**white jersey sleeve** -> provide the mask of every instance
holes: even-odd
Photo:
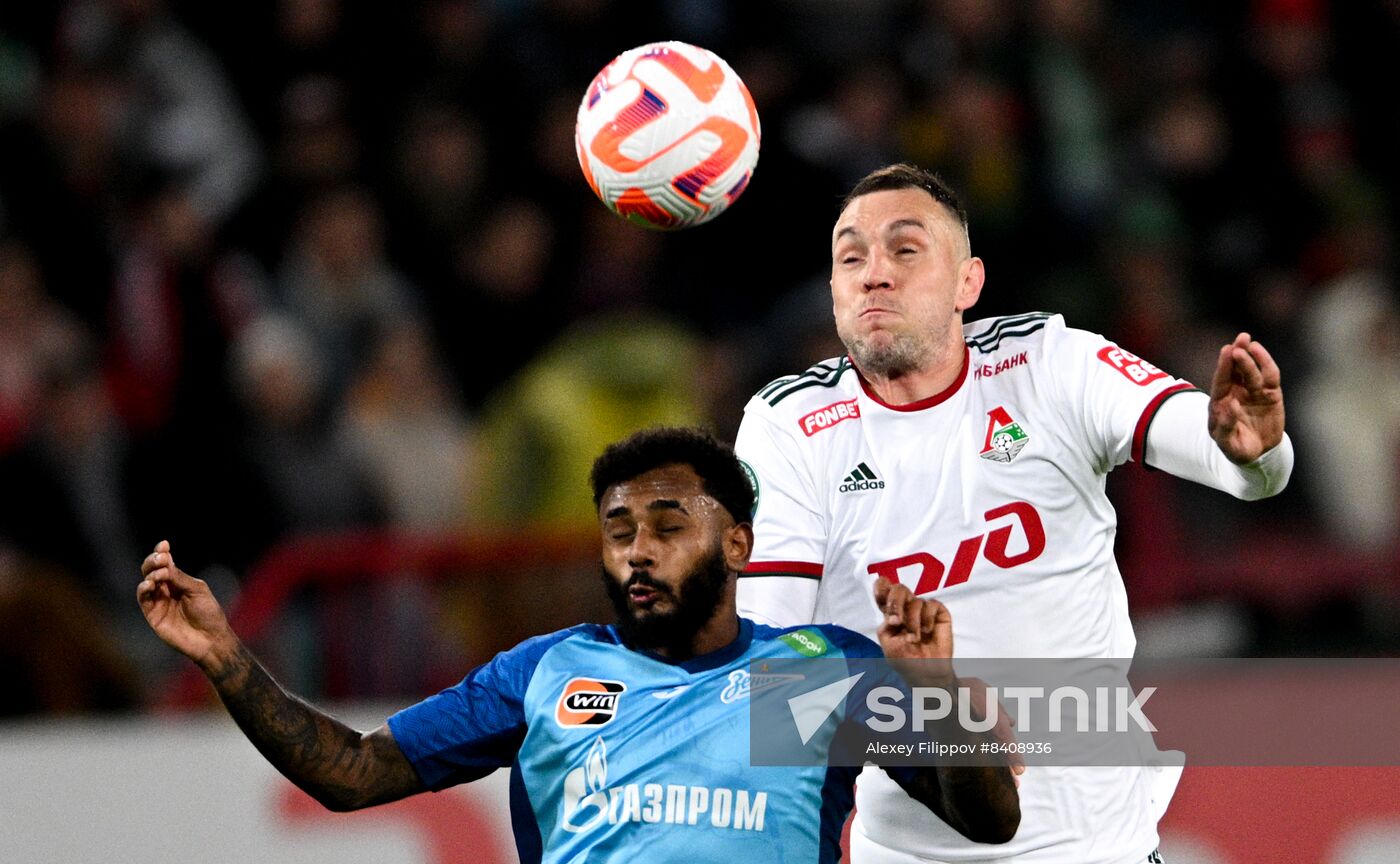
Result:
[[[1055,315],[1047,323],[1044,340],[1045,350],[1042,362],[1049,365],[1044,379],[1055,392],[1054,402],[1067,426],[1086,447],[1099,472],[1103,473],[1129,460],[1144,463],[1146,432],[1161,404],[1176,394],[1196,390],[1192,384],[1175,377],[1100,335],[1066,327],[1062,317]]]
[[[803,449],[762,409],[760,396],[755,396],[747,409],[736,437],[736,452],[748,470],[755,491],[754,548],[749,566],[740,575],[737,592],[738,613],[770,626],[783,627],[813,623],[826,545],[827,530],[814,478],[802,459]]]
[[[1164,403],[1152,421],[1146,437],[1146,460],[1149,465],[1179,477],[1218,489],[1244,500],[1256,500],[1277,494],[1287,485],[1294,461],[1292,442],[1286,434],[1280,443],[1252,463],[1239,466],[1229,460],[1210,436],[1208,429],[1209,396],[1201,392],[1190,392]]]

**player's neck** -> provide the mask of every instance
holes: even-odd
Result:
[[[696,633],[687,649],[682,647],[656,647],[653,652],[672,661],[681,662],[717,651],[731,644],[740,636],[740,624],[733,597],[729,597],[727,602],[722,601],[715,614]]]
[[[944,393],[962,377],[967,359],[967,351],[962,340],[961,328],[955,328],[955,339],[950,339],[930,362],[918,369],[888,374],[875,374],[856,365],[871,392],[887,405],[900,406],[915,403]]]

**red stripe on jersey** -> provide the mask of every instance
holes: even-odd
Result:
[[[868,397],[881,406],[897,411],[910,412],[933,407],[945,401],[957,392],[966,380],[970,366],[970,351],[964,342],[964,355],[961,368],[955,380],[944,390],[932,396],[913,402],[901,405],[895,405],[888,403],[878,396],[870,387],[863,375],[857,374],[862,388]]]
[[[1145,451],[1146,435],[1152,421],[1160,407],[1169,397],[1178,393],[1197,389],[1191,383],[1180,383],[1167,388],[1155,395],[1145,408],[1136,425],[1131,446],[1131,459],[1152,470],[1145,462]]]
[[[796,576],[806,576],[820,578],[823,573],[823,566],[818,563],[783,561],[771,561],[767,562],[750,562],[743,572],[746,574],[788,574]]]

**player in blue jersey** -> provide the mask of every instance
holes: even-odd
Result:
[[[755,861],[835,861],[857,767],[754,767],[749,757],[749,666],[756,658],[871,657],[925,661],[900,666],[910,685],[943,688],[953,697],[952,622],[944,606],[881,580],[875,595],[886,615],[879,644],[830,624],[780,630],[739,618],[734,587],[752,546],[753,490],[730,448],[694,430],[661,429],[640,433],[610,448],[595,462],[592,479],[602,532],[603,582],[619,616],[614,626],[583,625],[531,639],[474,670],[457,685],[395,715],[373,732],[359,733],[283,690],[236,637],[206,584],[178,570],[165,541],[143,562],[137,599],[154,631],[204,670],[242,731],[277,769],[331,810],[352,810],[476,779],[500,767],[512,766],[512,820],[521,861],[711,861],[742,854]],[[1020,816],[1015,784],[1006,766],[992,767],[892,767],[885,769],[907,792],[975,842],[1004,842],[1014,835]],[[980,738],[951,722],[932,733],[943,742],[979,743]],[[847,724],[859,719],[859,706],[844,717]]]

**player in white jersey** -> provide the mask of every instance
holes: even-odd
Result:
[[[953,613],[958,657],[1132,657],[1135,645],[1123,583],[1112,553],[1117,520],[1104,491],[1106,472],[1130,459],[1251,499],[1281,491],[1293,467],[1277,367],[1264,347],[1243,333],[1221,350],[1210,394],[1202,392],[1095,334],[1069,328],[1058,314],[1033,313],[963,324],[963,315],[983,289],[984,263],[971,255],[965,210],[937,175],[902,164],[874,172],[851,191],[833,232],[832,290],[837,331],[850,353],[767,385],[747,405],[736,444],[758,490],[755,551],[738,589],[740,613],[773,626],[832,621],[870,635],[881,622],[869,592],[872,579],[884,577],[941,600]],[[1138,864],[1157,854],[1157,826],[1176,776],[1143,768],[1032,767],[1021,778],[1022,823],[1011,843],[994,848],[970,843],[924,812],[895,785],[867,770],[860,779],[851,847],[855,863],[1014,861],[1024,864]]]

